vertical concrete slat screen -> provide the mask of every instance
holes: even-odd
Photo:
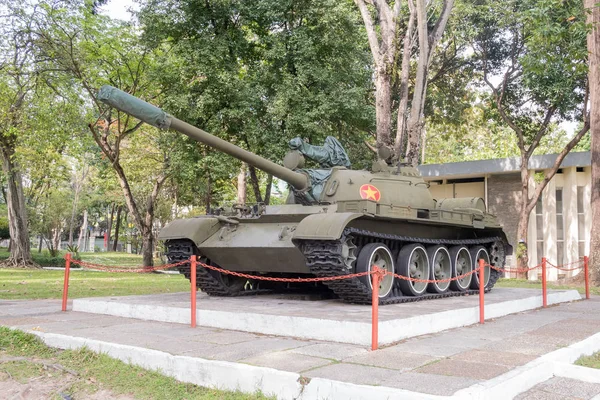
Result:
[[[592,224],[591,223],[592,219],[591,206],[591,172],[590,168],[585,168],[585,176],[584,197],[584,203],[583,201],[585,219],[586,223],[585,230],[586,235],[585,246],[585,255],[590,255],[590,240]]]
[[[556,178],[550,181],[544,190],[543,194],[544,216],[544,241],[546,245],[544,256],[552,262],[557,259],[556,238],[557,238],[556,215]],[[557,271],[554,267],[548,270],[548,280],[553,281],[557,280]]]
[[[565,180],[563,189],[564,197],[564,204],[563,213],[565,229],[565,244],[564,263],[571,263],[575,262],[579,259],[578,250],[578,229],[577,206],[577,190],[576,167],[564,168],[564,174]],[[568,271],[567,276],[572,276],[580,271]]]
[[[542,255],[543,252],[538,252],[536,232],[537,230],[536,207],[530,213],[529,218],[529,222],[527,234],[528,252],[528,267],[532,267],[538,264],[538,260]],[[530,171],[528,184],[529,193],[533,193],[536,189],[535,176],[535,171]],[[530,279],[538,279],[538,270],[537,269],[530,271],[529,276]]]

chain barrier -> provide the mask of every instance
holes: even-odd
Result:
[[[242,278],[258,280],[282,282],[290,283],[319,282],[349,279],[369,275],[375,274],[377,271],[368,271],[346,275],[325,277],[307,278],[281,278],[260,276],[242,273],[224,269],[199,262],[197,264],[205,268],[213,270],[222,273]]]
[[[549,265],[561,271],[572,271],[584,268],[584,261],[582,260],[578,260],[578,261],[562,264],[559,266],[553,264],[549,261],[546,261],[548,265]],[[569,266],[572,265],[578,265],[572,268],[564,268],[565,266]]]
[[[380,269],[377,271],[367,271],[363,272],[338,276],[310,278],[280,278],[260,276],[242,273],[228,270],[198,262],[197,264],[205,268],[213,270],[222,273],[238,277],[249,279],[271,281],[294,283],[311,282],[318,282],[339,280],[371,275],[378,273],[384,276],[393,276],[399,279],[415,282],[426,283],[443,283],[462,279],[467,276],[472,275],[478,272],[479,268],[473,270],[469,272],[456,277],[439,280],[435,280],[421,279],[408,277]]]
[[[383,276],[392,276],[395,278],[416,283],[446,283],[463,279],[468,276],[478,273],[479,267],[461,275],[450,278],[442,279],[425,279],[413,278],[384,270],[380,270],[380,272],[372,271],[335,276],[308,278],[284,278],[272,277],[248,274],[229,270],[199,262],[196,262],[198,266],[225,274],[248,279],[257,280],[290,283],[307,283],[324,282],[356,278],[379,273]],[[71,260],[72,264],[101,271],[118,273],[122,272],[141,273],[147,273],[174,268],[182,265],[189,264],[189,260],[154,267],[138,268],[132,268],[114,267],[77,260]],[[485,264],[485,266],[497,271],[507,273],[523,273],[540,268],[543,264],[539,264],[530,268],[502,268],[489,264]],[[563,264],[558,266],[547,261],[547,264],[562,271],[571,271],[583,268],[584,260],[579,260],[574,262]],[[574,268],[562,268],[565,266],[576,265]]]
[[[167,264],[154,267],[131,268],[115,267],[92,263],[86,262],[79,260],[75,260],[71,259],[71,264],[77,265],[88,268],[94,269],[105,272],[114,272],[149,273],[161,270],[164,270],[177,267],[189,263],[189,261],[187,260],[171,264]]]
[[[500,272],[509,273],[523,273],[543,267],[541,263],[530,268],[502,268],[494,266],[490,264],[486,264],[486,266],[488,266],[493,269]]]
[[[455,277],[437,280],[437,279],[430,280],[428,279],[421,279],[408,277],[394,273],[386,272],[385,271],[384,275],[392,275],[396,278],[407,281],[418,283],[445,283],[460,280],[468,276],[473,275],[478,273],[480,269],[478,268],[472,270],[464,274]]]

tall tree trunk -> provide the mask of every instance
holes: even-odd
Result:
[[[392,109],[391,104],[392,100],[391,95],[391,77],[387,70],[386,65],[385,65],[378,68],[376,79],[376,122],[377,142],[378,146],[389,146],[391,143],[391,113]]]
[[[526,204],[525,204],[527,200],[523,199],[520,211],[520,215],[517,230],[517,241],[518,239],[517,248],[517,264],[519,269],[523,269],[528,267],[528,241],[527,243],[529,220],[530,214],[527,210]],[[519,273],[518,276],[520,278],[527,278],[527,273]]]
[[[403,50],[400,77],[399,102],[397,118],[397,129],[395,147],[395,152],[397,157],[400,161],[403,150],[407,128],[407,120],[409,113],[408,100],[409,94],[408,85],[409,87],[410,69],[411,48],[412,39],[416,17],[416,9],[409,0],[410,15],[406,33],[403,42]]]
[[[153,265],[154,236],[152,232],[151,228],[142,231],[142,249],[143,263],[144,267],[152,267]]]
[[[114,242],[113,243],[112,251],[116,252],[117,250],[119,235],[119,231],[121,223],[121,217],[122,207],[120,204],[117,209],[116,223],[115,230]]]
[[[22,183],[22,177],[14,160],[14,150],[12,147],[2,146],[2,166],[7,182],[7,201],[9,230],[11,238],[11,244],[10,255],[6,262],[10,265],[30,266],[33,265],[30,248],[27,214]]]
[[[587,40],[589,63],[589,76],[588,80],[590,89],[590,97],[591,109],[590,113],[591,149],[592,154],[591,165],[592,182],[591,190],[592,228],[591,233],[590,260],[593,277],[596,284],[600,284],[600,9],[597,4],[597,0],[585,0],[585,6],[588,11],[587,22],[592,28],[588,33]]]
[[[269,174],[267,178],[267,181],[265,191],[265,196],[264,201],[265,205],[269,205],[270,203],[271,191],[272,189],[273,175]]]
[[[58,251],[60,250],[60,246],[62,231],[62,227],[58,226],[52,230],[52,246],[54,250],[52,256],[55,257],[58,255]]]
[[[256,170],[256,168],[250,165],[248,167],[250,177],[250,181],[255,197],[257,203],[262,203],[263,201],[262,195],[260,189],[260,185]]]
[[[242,163],[237,179],[237,203],[240,204],[245,204],[247,199],[246,192],[246,164]]]
[[[88,225],[88,215],[87,208],[84,212],[83,219],[83,223],[81,227],[78,240],[77,247],[80,251],[85,251],[86,242],[86,238]],[[81,246],[82,242],[83,239],[83,247]]]

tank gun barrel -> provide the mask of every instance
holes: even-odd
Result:
[[[125,113],[133,116],[160,129],[166,130],[170,128],[184,134],[193,139],[232,156],[287,182],[299,191],[305,189],[309,186],[308,177],[304,174],[290,170],[273,162],[241,148],[220,138],[210,134],[170,115],[161,109],[109,85],[105,85],[100,89],[97,99]]]

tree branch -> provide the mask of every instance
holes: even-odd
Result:
[[[370,47],[374,60],[376,66],[380,66],[380,49],[378,40],[371,15],[364,0],[354,0],[359,9],[364,22]]]

